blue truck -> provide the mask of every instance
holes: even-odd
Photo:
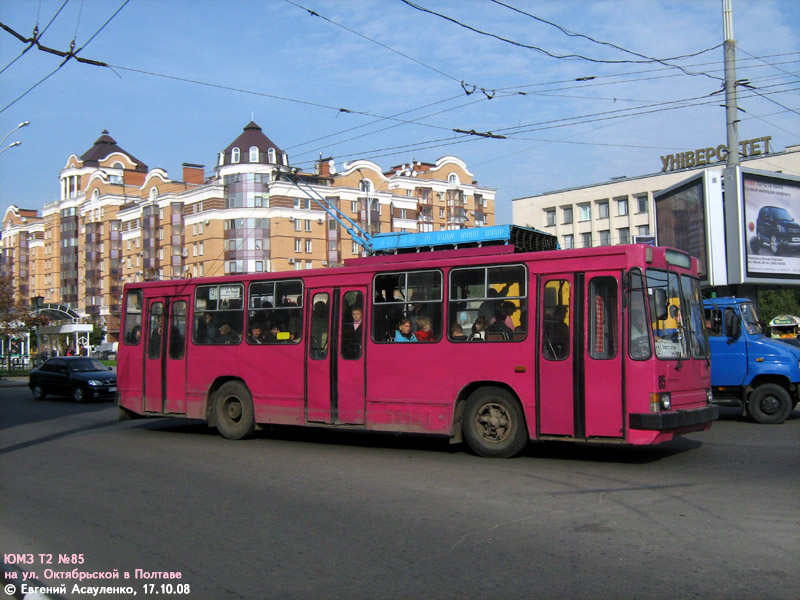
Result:
[[[704,299],[705,318],[709,336],[711,359],[711,379],[714,403],[723,406],[738,406],[742,408],[742,413],[763,424],[779,424],[787,419],[800,399],[800,348],[771,338],[766,335],[757,317],[753,303],[749,299],[728,297]]]

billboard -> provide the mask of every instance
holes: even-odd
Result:
[[[658,246],[668,246],[682,250],[697,258],[700,278],[705,286],[719,286],[727,284],[727,277],[722,187],[722,172],[716,169],[707,169],[665,190],[654,194],[656,214],[656,237]]]
[[[800,284],[800,179],[785,175],[741,169],[740,184],[744,236],[743,253],[743,282],[774,282]]]

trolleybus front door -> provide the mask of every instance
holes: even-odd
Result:
[[[589,273],[547,275],[541,279],[540,335],[538,381],[538,434],[546,436],[565,436],[579,438],[623,436],[622,354],[619,349],[620,331],[620,274],[616,272],[593,272]]]
[[[366,288],[343,287],[339,288],[320,288],[308,290],[307,302],[310,307],[306,353],[306,419],[310,422],[337,424],[365,424],[365,335],[367,319]]]

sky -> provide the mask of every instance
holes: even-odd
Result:
[[[309,172],[317,158],[333,156],[337,167],[357,158],[371,159],[384,169],[412,161],[433,162],[449,154],[463,159],[479,184],[496,190],[496,223],[511,223],[512,199],[661,171],[661,156],[725,143],[722,0],[0,0],[0,136],[27,120],[31,124],[10,134],[0,146],[0,207],[41,208],[59,197],[59,172],[72,154],[83,155],[105,129],[130,154],[180,181],[183,163],[203,164],[211,174],[218,152],[232,142],[251,119],[288,155],[291,164]],[[732,0],[738,77],[750,86],[739,88],[739,139],[771,136],[774,150],[800,144],[800,3],[795,0]],[[79,57],[103,63],[108,67],[68,60],[18,40],[7,28],[28,39],[37,25],[42,47],[67,52],[73,40]]]

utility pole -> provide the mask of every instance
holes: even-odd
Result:
[[[735,64],[736,56],[735,48],[736,44],[733,32],[733,17],[732,0],[722,0],[723,16],[725,78],[725,98],[728,152],[726,164],[723,170],[724,210],[726,237],[726,250],[728,285],[732,294],[749,298],[757,304],[757,293],[754,285],[743,285],[748,249],[746,236],[743,226],[745,215],[741,200],[741,172],[739,154],[737,85]]]

